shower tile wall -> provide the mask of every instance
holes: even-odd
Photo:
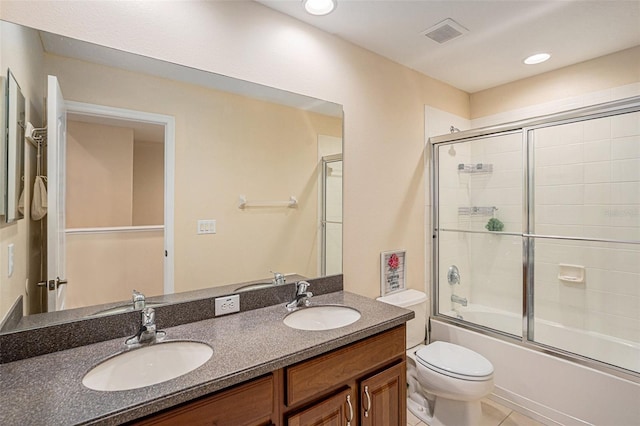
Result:
[[[522,233],[522,134],[507,134],[455,144],[452,151],[449,146],[439,146],[439,176],[440,228],[456,230],[487,231],[485,227],[490,218],[495,217],[504,223],[504,232]],[[470,303],[508,311],[520,317],[522,302],[522,237],[484,233],[467,233],[442,231],[439,238],[440,311],[445,311],[455,306],[450,303],[451,292],[455,291],[456,295],[467,298]],[[462,284],[452,287],[447,284],[447,269],[454,264],[459,267]],[[492,166],[492,172],[470,173],[458,170],[459,164],[476,165],[480,163]],[[458,208],[496,208],[493,213],[467,214]]]
[[[569,236],[640,241],[640,112],[535,130],[535,233],[556,236]],[[535,246],[535,320],[550,321],[635,342],[640,342],[640,245],[567,241],[552,239],[536,239]],[[583,265],[586,271],[585,283],[572,283],[559,280],[559,264]]]

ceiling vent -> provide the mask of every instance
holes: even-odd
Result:
[[[422,32],[422,34],[438,43],[442,44],[469,32],[466,28],[456,22],[452,19],[449,18]]]

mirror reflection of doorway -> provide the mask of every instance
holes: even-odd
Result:
[[[342,164],[342,154],[334,155],[322,157],[322,240],[321,273],[324,275],[330,275],[342,273]]]
[[[133,288],[148,296],[163,295],[164,205],[164,127],[160,125],[73,114],[67,116],[66,229],[67,277],[70,283],[86,283],[82,285],[69,285],[67,290],[66,309],[130,299]]]
[[[150,297],[173,292],[173,252],[172,235],[174,117],[63,100],[56,77],[49,75],[50,87],[57,88],[56,106],[48,99],[48,123],[59,123],[48,128],[47,173],[49,183],[46,251],[42,260],[47,278],[41,287],[45,300],[39,300],[39,310],[48,312],[130,299],[134,289]],[[53,129],[63,129],[54,134]]]

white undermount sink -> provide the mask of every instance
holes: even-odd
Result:
[[[86,374],[82,381],[83,385],[93,390],[106,391],[115,391],[135,389],[163,382],[183,375],[199,367],[211,358],[214,350],[208,345],[200,342],[184,341],[174,341],[158,343],[124,352],[114,356],[97,365]]]
[[[321,305],[302,308],[291,313],[286,316],[283,321],[285,325],[295,329],[306,330],[328,330],[343,327],[353,323],[358,320],[361,316],[360,312],[353,308],[340,305]]]

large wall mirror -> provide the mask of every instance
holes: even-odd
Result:
[[[32,123],[36,127],[48,124],[42,168],[48,176],[48,191],[58,197],[56,209],[64,215],[64,238],[56,243],[66,283],[53,297],[63,298],[52,305],[43,297],[29,302],[27,312],[59,322],[60,311],[85,313],[106,305],[129,301],[134,288],[149,297],[165,294],[190,292],[237,283],[268,280],[277,272],[310,278],[342,272],[342,106],[264,86],[116,50],[1,21],[3,35],[15,33],[37,34],[39,49],[21,49],[24,55],[41,55],[42,70],[35,85],[56,78],[66,113],[52,120],[48,106],[49,123]],[[52,148],[53,129],[67,141]],[[53,207],[49,201],[49,213],[41,221],[50,220]],[[322,171],[329,160],[333,172]],[[60,157],[51,171],[53,155]]]

